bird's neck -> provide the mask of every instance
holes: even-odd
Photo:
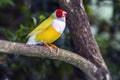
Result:
[[[55,19],[61,21],[65,22],[66,21],[65,17],[61,17],[63,18],[57,18]]]

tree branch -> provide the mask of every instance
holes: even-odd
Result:
[[[82,70],[83,70],[83,72],[87,75],[93,75],[95,74],[97,70],[96,66],[91,63],[91,62],[76,54],[72,52],[66,50],[60,49],[58,53],[55,52],[57,51],[53,49],[53,50],[51,53],[49,49],[43,46],[32,46],[19,43],[12,42],[8,41],[0,40],[0,45],[1,43],[0,48],[0,53],[13,54],[28,56],[35,57],[40,57],[44,58],[57,59],[71,64]]]
[[[67,23],[69,30],[70,31],[73,42],[74,48],[76,53],[88,60],[92,63],[97,67],[97,71],[95,76],[91,76],[92,77],[94,77],[94,79],[92,78],[90,79],[90,75],[88,79],[87,77],[87,80],[89,79],[90,80],[111,80],[111,76],[107,67],[103,59],[99,48],[96,42],[94,37],[91,32],[90,27],[90,25],[84,8],[83,1],[84,0],[58,0],[59,3],[62,9],[64,9],[67,13],[68,11],[67,19]],[[78,74],[79,77],[79,74],[81,75],[80,71]]]

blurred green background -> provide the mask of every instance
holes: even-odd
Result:
[[[92,32],[95,37],[97,42],[99,46],[104,59],[109,69],[112,76],[113,80],[120,80],[120,0],[83,0],[84,2],[85,9],[89,19],[91,27]],[[32,30],[40,23],[52,13],[55,9],[60,8],[57,0],[0,0],[0,39],[5,40],[13,41],[23,43],[25,43],[27,39],[25,38],[30,31]],[[0,54],[0,61],[5,63],[4,64],[0,64],[0,80],[82,80],[74,74],[73,67],[73,66],[64,62],[57,60],[53,60],[35,57],[28,57],[16,55],[12,55]],[[61,48],[73,51],[73,46],[70,34],[68,29],[67,27],[60,39],[57,40],[54,44]]]

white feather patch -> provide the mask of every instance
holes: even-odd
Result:
[[[37,45],[39,43],[37,42],[36,42],[34,38],[35,38],[35,35],[31,36],[30,36],[26,44],[31,45]]]
[[[62,34],[65,28],[65,21],[62,21],[58,19],[54,19],[52,23],[52,24],[56,31],[61,33]]]

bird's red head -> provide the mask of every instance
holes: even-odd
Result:
[[[56,17],[59,18],[66,17],[67,13],[66,11],[65,13],[65,11],[61,9],[57,9],[56,12]]]

